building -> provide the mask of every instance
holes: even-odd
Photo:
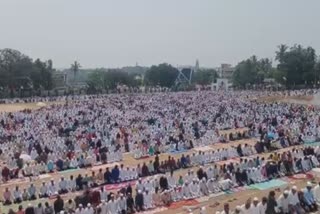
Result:
[[[227,64],[223,63],[222,65],[221,63],[221,67],[218,70],[219,76],[220,78],[227,79],[231,80],[232,78],[233,73],[235,69],[231,64]]]

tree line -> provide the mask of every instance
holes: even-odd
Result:
[[[238,63],[235,67],[232,77],[233,85],[240,88],[244,88],[249,85],[263,84],[266,78],[271,78],[284,85],[288,88],[294,88],[298,86],[319,86],[320,82],[320,62],[315,50],[311,47],[304,47],[300,45],[294,45],[291,47],[281,44],[276,50],[274,59],[277,64],[273,63],[272,59],[264,58],[260,58],[253,56]],[[10,49],[0,49],[0,93],[4,91],[8,92],[12,92],[20,90],[51,90],[55,88],[54,74],[56,70],[53,66],[53,62],[49,59],[45,61],[38,59],[33,60],[32,58],[16,50]],[[164,63],[152,66],[141,73],[127,72],[122,69],[96,69],[90,72],[86,80],[87,87],[88,91],[111,90],[116,88],[120,84],[132,87],[147,86],[153,87],[158,86],[163,87],[172,88],[176,85],[175,81],[179,74],[179,70],[170,64]],[[200,69],[194,72],[192,78],[192,84],[207,85],[215,81],[218,77],[218,71],[214,69]],[[80,70],[81,66],[79,62],[75,61],[69,69],[73,75],[72,79],[76,80],[76,76],[85,69]]]
[[[53,85],[53,81],[52,74],[55,71],[52,60],[42,61],[39,59],[34,60],[16,50],[10,49],[0,49],[0,91],[14,91],[24,89],[43,89],[48,90],[52,89]]]
[[[301,45],[294,45],[290,47],[281,43],[275,53],[275,60],[279,63],[273,68],[271,59],[265,58],[258,59],[255,55],[238,63],[233,74],[233,85],[241,87],[245,87],[248,85],[261,84],[267,78],[273,78],[275,81],[284,85],[288,88],[306,87],[319,87],[320,82],[320,62],[315,50],[311,47],[304,47]]]

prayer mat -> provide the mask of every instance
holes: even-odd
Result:
[[[134,186],[136,184],[137,180],[134,180],[126,182],[115,184],[109,184],[104,186],[105,190],[109,191],[111,190],[115,190],[123,188],[125,188],[130,184],[132,186]]]
[[[179,154],[187,152],[189,150],[177,150],[179,151],[175,150],[173,150],[168,153],[173,154]]]
[[[249,187],[253,189],[261,190],[265,190],[278,187],[285,185],[287,185],[287,182],[284,181],[280,179],[274,179],[266,182],[250,185]]]
[[[104,169],[108,167],[111,168],[112,168],[116,165],[120,166],[120,162],[115,162],[111,163],[105,164],[96,165],[90,168],[91,171],[97,171],[102,168]]]
[[[141,212],[139,213],[144,214],[152,214],[165,211],[169,208],[163,207],[159,207],[154,209]]]
[[[303,144],[305,145],[304,146],[308,147],[309,146],[320,146],[320,142],[307,142]]]
[[[49,174],[41,174],[40,176],[39,174],[39,179],[42,179],[49,178],[52,176]]]
[[[78,171],[80,169],[67,169],[69,170],[58,171],[58,173],[62,174],[67,173]]]
[[[202,146],[204,147],[198,147],[193,149],[196,151],[200,151],[204,152],[213,150],[213,148],[209,146]]]
[[[174,202],[170,205],[169,206],[168,208],[171,209],[176,209],[186,206],[194,206],[199,204],[199,202],[198,201],[194,199],[189,199],[191,200],[184,200],[176,202]]]
[[[288,176],[289,179],[298,180],[304,180],[306,179],[311,180],[315,177],[310,173],[299,173],[301,174],[296,174],[292,176]]]

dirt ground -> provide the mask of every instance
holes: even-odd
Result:
[[[199,213],[199,207],[205,206],[208,213],[214,213],[223,209],[223,204],[228,202],[232,210],[236,205],[241,205],[249,198],[257,197],[260,199],[264,196],[266,196],[271,189],[268,190],[261,191],[255,190],[245,190],[240,192],[218,196],[202,202],[196,206],[196,209],[192,211],[195,214]],[[42,182],[48,182],[51,178],[58,180],[61,176],[68,177],[71,175],[77,176],[79,174],[85,175],[86,174],[90,175],[93,170],[98,171],[101,167],[104,171],[107,166],[111,167],[115,164],[107,164],[107,165],[96,166],[92,168],[75,170],[70,172],[49,174],[44,178],[38,179],[32,182],[37,186],[38,190]],[[13,111],[20,111],[26,109],[38,109],[39,107],[34,103],[30,104],[10,104],[0,105],[0,111],[12,112]],[[134,159],[131,154],[125,154],[122,162],[116,164],[123,164],[126,166],[131,166],[144,163],[154,159],[153,157],[145,159],[139,160]],[[1,198],[6,187],[8,187],[12,190],[16,185],[19,185],[21,189],[30,185],[29,180],[19,181],[11,181],[5,184],[0,184],[0,190]],[[243,143],[254,144],[257,139],[251,139],[249,140],[243,140],[225,144],[216,144],[208,147],[215,150],[219,148],[230,147],[231,145],[235,146],[239,144],[245,144]],[[189,213],[184,207],[174,209],[169,209],[157,213],[172,214]],[[281,191],[289,186],[295,185],[300,188],[305,186],[307,180],[297,180],[294,182],[288,183],[288,186],[281,187]],[[17,210],[18,205],[7,206],[3,206],[0,203],[0,213],[7,213],[10,208]],[[168,156],[173,156],[177,158],[181,156],[181,154],[160,154],[160,160],[164,160],[168,158]],[[183,176],[187,173],[187,169],[183,169],[175,172],[175,177]],[[65,199],[74,198],[77,193],[70,193],[63,197]],[[30,202],[34,205],[37,205],[38,203],[47,201],[49,199],[43,199]],[[199,151],[197,150],[191,150],[183,154],[188,154]],[[26,207],[29,202],[24,202],[22,205]],[[231,129],[230,131],[224,131],[227,133],[236,131]],[[271,154],[264,154],[258,156],[268,156]],[[192,167],[194,171],[198,169],[198,167]],[[217,203],[220,204],[216,206],[212,206]],[[319,182],[319,177],[315,179]],[[53,204],[53,199],[49,201]],[[243,130],[235,130],[239,132]],[[282,149],[283,152],[286,149]],[[278,190],[276,194],[279,194]]]
[[[36,104],[38,103],[15,103],[13,104],[0,104],[0,113],[3,112],[13,112],[22,111],[26,109],[34,110],[39,109],[44,106],[40,106]],[[46,105],[59,104],[63,104],[63,102],[45,102]]]

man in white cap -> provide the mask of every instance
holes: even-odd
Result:
[[[140,177],[138,181],[136,184],[136,190],[139,191],[140,189],[141,193],[144,189],[144,186],[142,182],[142,180]]]
[[[152,195],[150,194],[148,189],[146,189],[143,195],[144,209],[147,210],[153,208],[152,197]]]
[[[108,203],[107,208],[107,212],[108,214],[112,214],[117,213],[118,208],[117,205],[118,205],[116,201],[115,200],[113,193],[111,196],[111,199]]]
[[[87,206],[84,211],[84,214],[94,214],[94,210],[90,203],[88,203]]]
[[[259,209],[259,199],[256,197],[254,197],[253,202],[251,205],[250,210],[251,208],[251,214],[260,214]]]
[[[202,181],[201,179],[199,186],[200,184],[200,189],[201,195],[208,196],[209,194],[208,186],[207,185],[206,178],[204,177],[203,176]]]
[[[191,191],[190,193],[190,188],[188,182],[185,182],[183,186],[182,187],[182,191],[181,191],[183,199],[188,199],[192,198]]]
[[[119,199],[117,200],[118,206],[118,211],[120,214],[122,213],[126,213],[127,209],[127,203],[126,199],[122,193],[121,192]]]
[[[303,210],[300,204],[300,203],[297,190],[297,186],[293,186],[290,192],[288,198],[289,196],[289,208],[290,212],[294,213],[298,213],[299,214],[303,213]]]
[[[278,206],[278,210],[279,209],[281,213],[286,214],[290,213],[289,212],[289,191],[287,190],[285,190],[282,195],[280,195],[277,201]]]
[[[101,200],[100,209],[101,207],[101,214],[107,214],[107,204],[105,200]]]
[[[83,205],[81,204],[79,204],[77,209],[75,210],[75,214],[86,214],[84,212]]]
[[[192,183],[190,185],[190,189],[191,197],[194,198],[200,197],[200,188],[199,184],[198,184],[196,179],[193,179]]]
[[[310,181],[309,183],[308,181],[307,186],[303,191],[304,198],[307,206],[308,206],[309,210],[309,211],[313,212],[317,211],[317,205],[315,200],[314,195],[312,191],[312,185]]]

